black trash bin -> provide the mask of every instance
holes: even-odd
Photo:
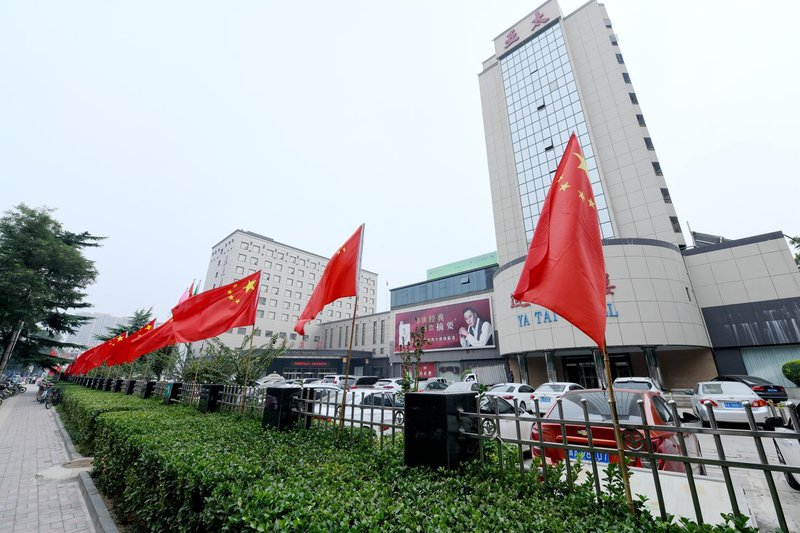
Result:
[[[220,384],[202,384],[201,388],[198,408],[201,413],[216,412],[219,408],[219,400],[224,386]]]
[[[178,382],[173,383],[167,383],[164,390],[163,401],[164,405],[169,405],[178,402],[182,388],[182,383]]]

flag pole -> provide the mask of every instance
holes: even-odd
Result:
[[[613,428],[619,456],[619,462],[624,488],[626,501],[631,514],[635,515],[635,509],[632,499],[628,468],[621,436],[618,416],[609,359],[606,344],[605,337],[602,349],[603,359],[605,370],[605,374],[609,395],[609,401]]]
[[[355,331],[355,324],[358,307],[358,291],[355,297],[354,310],[351,325],[348,353],[347,353],[345,369],[345,379],[344,377],[345,387],[339,417],[339,431],[337,437],[340,437],[344,427],[344,419],[347,391],[347,386],[351,363],[353,342]]]
[[[254,336],[255,322],[252,326],[251,332],[250,345],[248,353],[247,362],[247,366],[245,371],[244,386],[241,403],[240,410],[242,414],[244,413],[247,395],[247,391],[249,374],[251,364],[253,349],[253,342]]]

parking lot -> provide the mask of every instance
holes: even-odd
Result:
[[[768,487],[765,475],[762,471],[739,469],[731,469],[732,483],[742,489],[747,505],[753,514],[759,529],[763,531],[776,531],[779,526],[775,509]],[[789,531],[800,531],[800,491],[793,490],[787,484],[783,475],[779,473],[772,473]],[[743,462],[760,462],[756,445],[752,437],[743,437],[724,435],[722,439],[726,459],[730,461]],[[714,442],[713,435],[699,434],[702,456],[715,459],[719,458]],[[775,448],[771,439],[764,439],[763,443],[765,452],[770,464],[778,464]],[[723,473],[720,467],[708,466],[708,476],[723,478]],[[726,428],[743,429],[743,426],[727,425]]]

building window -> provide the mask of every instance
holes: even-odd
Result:
[[[287,278],[287,285],[292,286],[294,285],[294,280],[291,278]]]
[[[283,267],[283,265],[279,263],[278,262],[275,266],[275,270],[280,271],[282,271]]]
[[[372,338],[372,343],[375,344],[377,343],[377,321],[375,321],[374,323],[373,321]]]
[[[244,268],[242,267],[238,267],[238,265],[235,269],[235,273],[238,275],[243,275],[244,273]]]
[[[284,295],[285,297],[290,298],[292,294],[292,291],[287,289],[287,290],[284,291]]]
[[[636,116],[638,123],[640,126],[645,127],[646,125],[644,117],[642,114],[637,114]]]
[[[359,340],[359,330],[360,324],[356,324],[355,326],[355,330],[354,341],[355,346],[358,346]]]
[[[612,34],[609,36],[612,46],[617,46],[618,44],[617,38],[616,34]]]
[[[253,332],[253,335],[256,336],[261,336],[261,330],[259,328],[255,328]]]
[[[612,28],[612,25],[610,20],[608,19],[604,19],[604,23],[606,28]]]
[[[303,286],[303,282],[298,280],[296,283],[296,285],[298,288],[302,288]]]
[[[361,344],[362,346],[365,345],[365,336],[366,324],[364,324],[362,325],[361,334]]]
[[[239,254],[238,257],[238,261],[241,262],[246,262],[247,258],[248,257],[244,254]]]
[[[302,298],[302,294],[300,292],[296,292],[295,291],[294,296],[296,299],[300,299]]]
[[[248,244],[248,243],[243,242],[241,243],[240,244],[240,248],[243,250],[248,250],[249,245]]]
[[[670,204],[672,203],[671,199],[670,194],[667,188],[661,188],[662,198],[663,196],[664,203]]]
[[[287,314],[281,314],[281,320],[285,322],[288,322],[289,318],[289,315]]]
[[[257,254],[260,253],[260,247],[256,245],[253,245],[251,251],[252,251]]]
[[[250,260],[251,264],[254,265],[258,265],[258,258],[256,257],[251,257]]]
[[[279,338],[284,339],[286,338],[286,333],[284,332],[279,332],[278,335]]]
[[[673,229],[674,233],[681,233],[681,229],[678,218],[674,216],[669,216]]]
[[[274,251],[271,249],[267,249],[266,251],[266,255],[269,257],[273,257],[274,255]]]
[[[654,171],[657,176],[663,176],[663,173],[659,162],[652,162],[652,164]]]
[[[339,327],[338,336],[338,347],[340,347],[341,349],[342,344],[343,328]]]
[[[270,307],[277,307],[277,303],[278,303],[277,299],[270,299],[269,304]]]
[[[271,311],[267,313],[267,318],[270,319],[274,320],[276,317],[276,313]]]
[[[282,304],[283,309],[289,309],[291,304],[290,303],[289,301],[283,301]]]
[[[266,304],[266,298],[262,297],[259,297],[258,299],[258,303],[259,305],[263,305]]]
[[[281,276],[277,275],[276,275],[271,279],[276,283],[280,283],[281,281]]]
[[[257,310],[257,318],[264,318],[264,311],[262,310]]]
[[[314,338],[314,342],[317,343],[321,342],[320,341],[320,337],[319,336],[315,336]]]
[[[341,316],[342,316],[340,311],[336,311],[335,313],[335,317],[337,318],[341,318]]]
[[[295,303],[294,305],[293,303],[293,310],[298,311],[300,310],[300,305],[299,303]]]
[[[297,334],[295,333],[290,333],[290,340],[296,340],[297,336]]]
[[[315,280],[315,276],[316,277],[314,273],[309,273],[309,279],[311,280]]]
[[[618,54],[620,53],[616,54],[616,58],[618,63],[620,64],[624,64],[624,60],[622,54]]]
[[[629,93],[630,100],[632,104],[634,104],[638,105],[638,101],[637,97],[635,93]]]
[[[295,275],[295,268],[293,267],[288,267],[288,273],[293,275],[294,273]]]
[[[654,151],[655,149],[651,138],[647,137],[644,138],[644,142],[645,144],[647,149],[651,151]]]
[[[276,295],[278,295],[280,290],[279,287],[275,286],[273,286],[271,290],[271,294]]]
[[[380,343],[384,345],[385,339],[385,320],[381,320],[380,331]]]
[[[269,330],[267,330],[264,335],[264,336],[268,337],[272,337],[273,335],[273,331]]]
[[[285,256],[283,252],[278,252],[278,255],[277,255],[279,259],[283,260]]]
[[[623,79],[626,84],[630,84],[631,82],[631,80],[629,75],[627,72],[623,72],[622,75]]]

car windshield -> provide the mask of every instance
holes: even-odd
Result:
[[[749,396],[753,394],[750,388],[745,384],[738,382],[715,382],[711,383],[706,383],[702,384],[702,393],[711,395],[720,394],[729,394]]]
[[[546,383],[539,386],[535,391],[539,393],[544,392],[551,392],[558,393],[563,391],[564,387],[563,385],[550,383]]]
[[[514,414],[514,408],[510,403],[500,398],[493,396],[483,396],[480,403],[480,412],[488,414],[498,413],[499,414]]]
[[[584,421],[585,418],[581,399],[585,398],[587,402],[589,421],[611,421],[611,413],[607,393],[602,391],[579,392],[581,393],[562,396],[562,403],[565,420],[575,420]],[[620,391],[615,394],[619,421],[629,423],[642,423],[641,415],[637,401],[643,397],[642,393]],[[558,409],[552,409],[545,418],[559,418]]]
[[[621,388],[646,391],[651,389],[651,385],[649,382],[641,381],[619,381],[614,383],[615,387]]]

